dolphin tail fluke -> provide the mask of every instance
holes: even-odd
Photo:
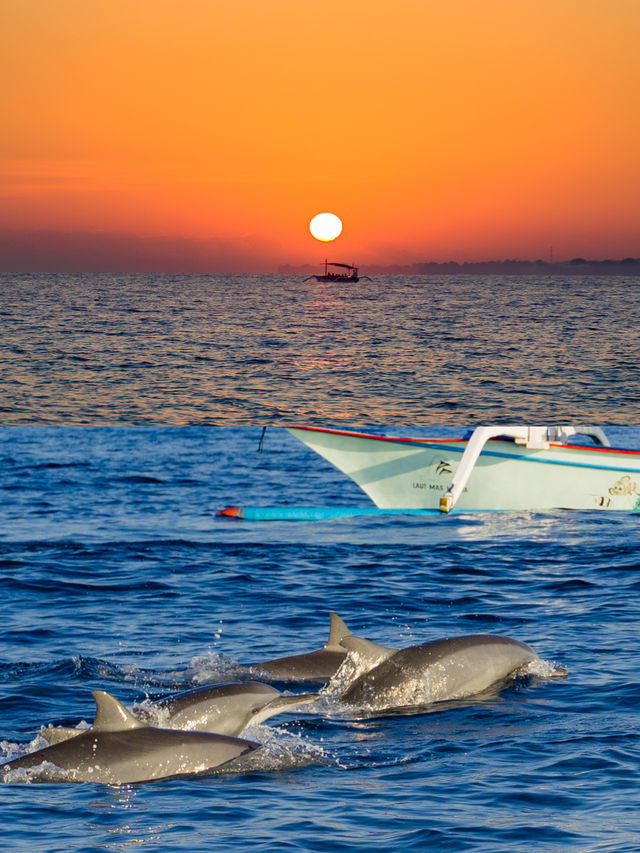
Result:
[[[269,718],[278,714],[299,709],[298,707],[312,703],[318,699],[318,694],[314,693],[308,693],[288,696],[278,696],[264,706],[256,710],[251,719],[251,723],[260,723]]]
[[[350,636],[351,633],[339,615],[331,611],[330,616],[330,629],[328,641],[324,648],[330,650],[338,650],[342,651],[341,641],[346,637]]]
[[[105,691],[95,689],[92,694],[96,704],[96,713],[93,728],[105,731],[117,731],[145,727],[143,723],[135,717],[113,696]]]

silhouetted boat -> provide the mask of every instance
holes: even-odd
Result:
[[[314,278],[318,281],[329,282],[359,282],[358,268],[356,266],[342,263],[329,262],[325,259],[324,266],[324,273],[310,276],[303,280]],[[331,268],[338,268],[336,272]]]

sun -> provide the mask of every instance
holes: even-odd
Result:
[[[340,234],[342,230],[342,223],[338,216],[332,213],[326,212],[315,215],[311,220],[309,226],[310,231],[313,237],[321,241],[331,241],[337,238]]]

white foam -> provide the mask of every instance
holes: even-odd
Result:
[[[260,749],[248,755],[243,756],[221,768],[219,773],[240,773],[262,771],[284,770],[318,764],[326,766],[336,763],[323,746],[315,742],[311,743],[302,733],[283,728],[259,724],[252,724],[244,731],[242,737],[249,740],[253,740],[260,744]]]
[[[212,651],[194,657],[189,663],[184,675],[193,683],[197,684],[213,682],[222,682],[236,679],[245,672],[244,668],[234,660],[225,655]]]
[[[73,776],[70,771],[65,771],[49,761],[44,761],[40,764],[27,768],[5,769],[2,773],[2,782],[8,784],[31,784],[41,782],[49,782],[74,781]]]
[[[527,675],[532,675],[542,679],[559,678],[565,678],[568,674],[567,669],[558,664],[538,658],[530,662],[522,668],[521,673]]]
[[[156,704],[148,698],[133,705],[133,713],[137,716],[153,727],[162,728],[172,728],[170,725],[170,711],[168,707],[163,706]]]
[[[326,686],[319,691],[319,698],[334,699],[342,695],[349,686],[361,675],[371,670],[374,667],[369,663],[359,654],[357,650],[350,650],[345,658]]]

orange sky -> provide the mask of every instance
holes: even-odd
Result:
[[[0,269],[92,268],[136,268],[270,272],[282,263],[316,263],[324,257],[366,263],[548,257],[551,244],[555,258],[640,256],[640,0],[301,0],[2,0],[0,7],[0,68],[3,85],[0,143]],[[307,232],[311,216],[328,209],[344,220],[343,235],[328,249]]]

